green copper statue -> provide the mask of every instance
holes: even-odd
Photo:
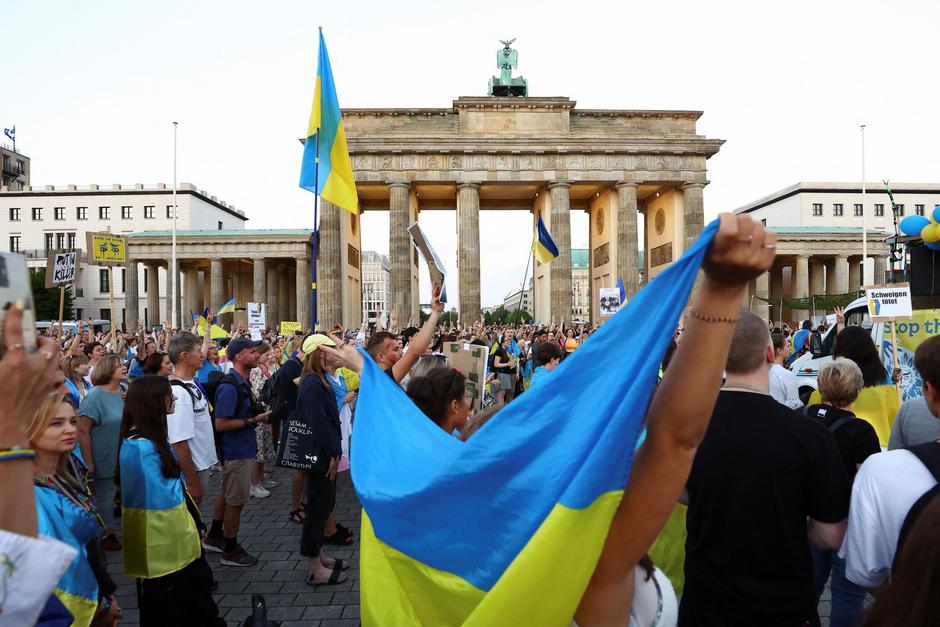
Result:
[[[514,38],[508,41],[500,40],[504,47],[497,52],[497,66],[500,71],[500,77],[492,76],[489,82],[488,96],[527,96],[527,83],[523,76],[512,78],[512,70],[518,67],[518,52],[510,46],[516,40]]]

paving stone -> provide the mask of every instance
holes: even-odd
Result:
[[[343,610],[343,606],[337,605],[330,605],[326,606],[306,607],[303,616],[304,619],[317,619],[340,618]]]

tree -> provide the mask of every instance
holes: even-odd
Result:
[[[45,268],[38,269],[31,269],[30,274],[36,320],[58,320],[59,312],[60,289],[57,287],[45,288]],[[70,285],[65,291],[63,315],[64,319],[71,319],[73,315],[73,289]]]
[[[506,319],[507,323],[513,325],[528,323],[532,321],[532,317],[526,310],[513,310],[507,314]]]

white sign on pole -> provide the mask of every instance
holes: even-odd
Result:
[[[913,313],[910,288],[908,283],[900,283],[887,286],[866,287],[866,294],[870,319],[874,322],[879,322],[911,319]]]
[[[619,288],[615,287],[611,288],[599,288],[600,306],[600,316],[611,316],[617,313],[620,309],[621,305]]]
[[[256,341],[261,339],[261,334],[265,327],[266,309],[265,304],[261,303],[248,303],[246,309],[248,321],[248,327],[252,340]]]
[[[50,252],[47,260],[46,277],[46,288],[67,286],[77,282],[81,258],[81,251],[77,250],[60,250],[58,251]]]

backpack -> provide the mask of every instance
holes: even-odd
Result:
[[[834,434],[840,428],[856,417],[855,415],[849,414],[840,418],[827,427],[830,433]],[[819,421],[819,417],[810,415],[808,405],[804,405],[801,410],[802,416]]]
[[[904,520],[900,531],[894,559],[895,563],[901,551],[903,543],[920,514],[940,492],[940,444],[932,441],[904,448],[914,455],[931,473],[939,483],[925,492],[911,507]]]
[[[219,385],[224,382],[234,386],[237,394],[236,406],[240,406],[246,396],[243,387],[231,372],[223,375],[220,371],[213,371],[209,375],[205,384],[198,384],[203,391],[209,404],[209,412],[212,423],[216,450],[218,459],[220,463],[224,461],[222,442],[222,434],[216,429],[215,425],[216,413],[215,415],[216,396]],[[171,385],[175,384],[185,387],[193,399],[195,398],[191,391],[180,381],[177,382],[171,381]]]

